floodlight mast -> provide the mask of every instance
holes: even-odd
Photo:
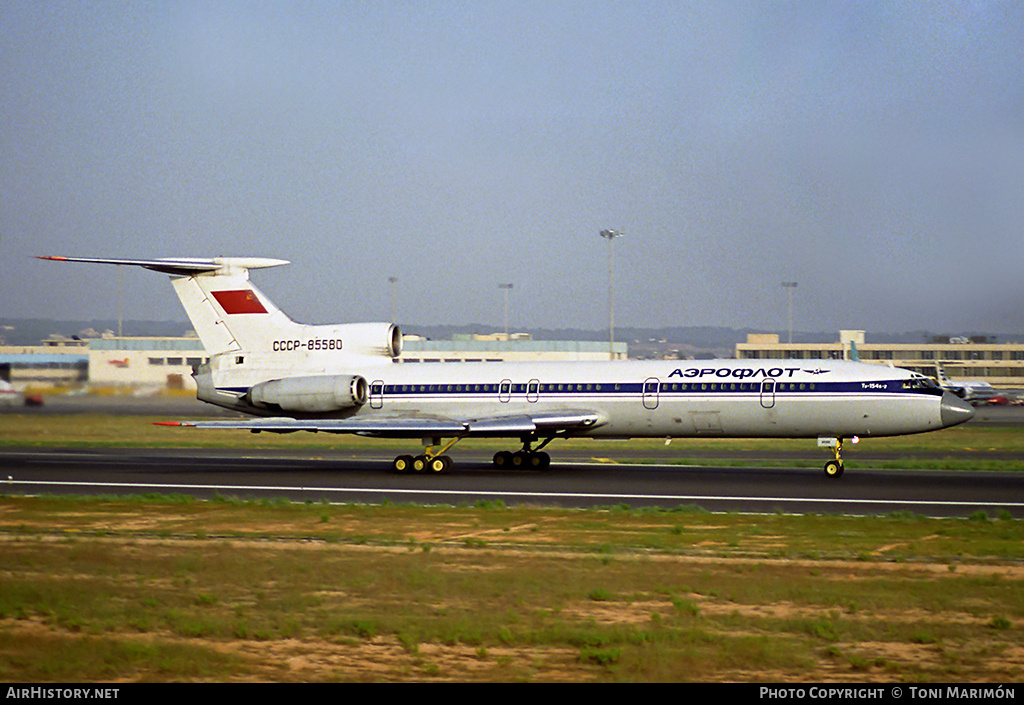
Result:
[[[390,312],[391,320],[392,324],[397,322],[396,313],[396,286],[399,281],[399,278],[395,276],[389,276],[388,281],[390,285]]]
[[[613,260],[613,245],[614,239],[623,235],[620,231],[607,229],[600,231],[599,235],[608,240],[609,248],[608,308],[609,324],[609,360],[614,359],[614,313]]]
[[[511,283],[499,283],[498,287],[504,290],[504,330],[505,340],[509,341],[509,293],[515,286]]]
[[[795,281],[785,281],[780,285],[786,289],[787,297],[788,325],[788,344],[792,345],[793,321],[793,291],[799,284]]]

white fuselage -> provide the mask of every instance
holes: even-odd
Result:
[[[426,450],[421,457],[397,456],[394,470],[443,472],[451,464],[444,451],[462,438],[477,436],[520,438],[524,449],[514,455],[498,452],[495,465],[518,460],[539,468],[551,460],[540,449],[554,438],[585,436],[610,438],[722,436],[737,437],[817,437],[834,450],[835,460],[825,464],[827,475],[842,476],[842,438],[920,433],[962,423],[972,417],[971,407],[927,378],[905,370],[850,361],[808,360],[624,361],[544,363],[398,363],[402,339],[398,327],[388,323],[305,325],[292,321],[249,281],[249,270],[286,265],[282,260],[251,258],[118,259],[43,257],[50,260],[136,266],[167,274],[211,358],[195,372],[199,400],[264,418],[189,422],[190,426],[285,433],[299,430],[422,439]],[[444,437],[454,439],[436,454],[432,448]]]
[[[365,377],[370,392],[365,404],[321,416],[338,418],[381,419],[400,417],[475,419],[579,410],[598,413],[602,422],[573,434],[607,438],[723,436],[736,437],[835,437],[899,435],[943,428],[942,392],[906,370],[846,361],[749,360],[719,360],[711,361],[641,361],[525,363],[398,363],[360,365],[348,362],[331,369],[318,368],[318,374],[353,374]],[[279,376],[297,375],[299,371],[247,369],[216,370],[208,383],[199,378],[200,398],[254,414],[276,415],[260,409],[244,408],[244,393],[255,384]],[[215,383],[221,402],[209,397],[210,382]]]

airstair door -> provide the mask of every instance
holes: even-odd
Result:
[[[370,407],[376,409],[382,408],[384,395],[384,382],[381,380],[374,380],[370,385],[370,392],[369,397]]]

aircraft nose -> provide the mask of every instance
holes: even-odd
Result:
[[[942,426],[947,427],[953,426],[967,421],[974,416],[974,409],[960,398],[949,392],[944,392],[942,398],[940,409],[940,415]]]

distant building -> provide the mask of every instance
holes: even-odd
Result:
[[[209,357],[199,338],[157,337],[106,337],[89,340],[89,382],[96,385],[163,387],[174,389],[196,389],[192,376],[193,368],[207,361]]]
[[[535,341],[527,334],[512,334],[507,337],[502,333],[489,335],[455,335],[452,340],[428,340],[415,336],[406,336],[403,342],[403,351],[398,361],[402,363],[411,362],[486,362],[515,361],[533,362],[540,361],[596,361],[609,359],[609,346],[608,342],[586,341]],[[626,359],[628,352],[628,344],[624,343],[614,343],[614,359]]]
[[[859,331],[840,331],[839,339],[832,343],[781,343],[777,334],[748,335],[747,343],[736,344],[735,357],[741,359],[850,359],[853,349],[862,362],[889,364],[937,377],[936,366],[941,365],[949,378],[973,381],[986,381],[996,387],[1011,388],[1024,386],[1024,343],[998,343],[988,336],[973,338],[932,338],[921,343],[904,344],[882,343],[865,343],[865,332]]]
[[[0,346],[0,378],[22,388],[30,384],[69,386],[87,383],[99,386],[164,388],[195,390],[192,369],[208,361],[209,356],[198,337],[120,337],[109,335],[83,340],[49,339],[39,346]],[[526,334],[491,336],[456,336],[455,340],[433,341],[414,336],[406,336],[398,363],[421,362],[448,362],[590,360],[608,360],[608,343],[585,341],[534,341]],[[628,353],[626,343],[615,343],[615,359],[624,359]]]
[[[86,341],[66,339],[47,339],[43,344],[35,346],[0,346],[0,380],[10,383],[19,389],[31,384],[78,384],[88,379],[88,354]]]

